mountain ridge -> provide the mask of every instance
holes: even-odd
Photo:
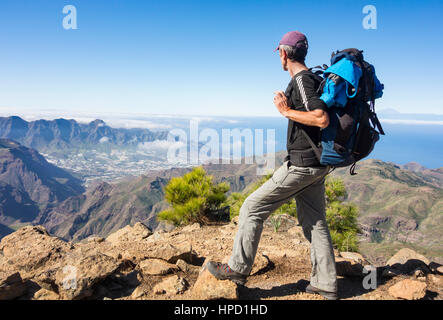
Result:
[[[58,202],[66,199],[73,195],[83,193],[85,190],[80,179],[73,176],[68,172],[46,161],[44,157],[35,150],[30,148],[25,147],[12,140],[6,139],[0,139],[0,222],[7,227],[16,223],[30,223],[36,219],[42,211]]]
[[[118,146],[132,146],[140,143],[167,139],[167,131],[154,132],[148,129],[134,128],[130,129],[118,128],[113,128],[107,125],[103,120],[97,119],[86,124],[80,123],[73,119],[68,119],[60,118],[52,120],[46,120],[42,119],[29,122],[17,116],[11,116],[7,117],[0,117],[0,138],[12,139],[27,147],[36,149],[40,152],[60,152],[60,150],[98,145],[106,143]]]

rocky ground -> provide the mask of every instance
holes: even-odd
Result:
[[[303,293],[310,275],[309,244],[304,238],[301,229],[291,217],[284,215],[284,220],[278,232],[274,232],[272,224],[266,223],[252,273],[244,287],[240,287],[229,281],[218,281],[203,267],[206,259],[226,261],[230,254],[237,225],[235,221],[224,225],[202,226],[196,224],[168,232],[160,231],[153,233],[141,223],[118,230],[106,238],[91,237],[78,243],[70,243],[51,236],[41,226],[27,226],[3,238],[0,244],[0,299],[32,299],[36,300],[55,299],[193,299],[323,299],[319,296]],[[377,266],[377,288],[365,290],[362,285],[364,276],[363,268],[370,264],[360,254],[345,252],[336,252],[336,261],[339,278],[338,282],[340,299],[358,300],[419,299],[443,299],[443,285],[442,266],[408,249],[402,249],[391,258],[385,266]]]

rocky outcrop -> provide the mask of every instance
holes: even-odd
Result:
[[[59,264],[64,258],[66,253],[72,249],[72,245],[57,238],[51,237],[43,227],[39,226],[27,226],[3,238],[0,243],[0,252],[2,252],[3,258],[0,270],[9,271],[19,271],[22,278],[26,279],[31,278],[43,272],[49,266]]]
[[[25,281],[32,281],[40,287],[58,294],[63,299],[80,299],[92,295],[91,289],[94,285],[115,272],[120,266],[121,262],[112,257],[97,251],[94,242],[76,246],[49,235],[43,227],[39,226],[25,227],[6,237],[0,243],[0,250],[3,255],[2,263],[0,269],[6,272],[18,270]]]
[[[238,226],[236,222],[221,225],[205,226],[196,225],[177,228],[169,232],[159,231],[153,233],[144,225],[140,223],[118,230],[106,238],[90,237],[78,243],[67,242],[52,236],[41,226],[26,226],[3,238],[0,244],[0,299],[56,300],[61,299],[245,299],[275,298],[318,299],[322,297],[301,293],[300,284],[309,280],[311,269],[309,244],[304,238],[302,230],[290,216],[283,219],[289,223],[276,233],[270,225],[265,225],[255,261],[246,285],[240,287],[228,280],[219,281],[208,272],[203,261],[214,261],[227,262],[231,252],[233,239]],[[439,298],[442,294],[442,277],[438,272],[439,264],[427,262],[426,258],[410,250],[400,250],[390,261],[391,265],[381,268],[392,272],[389,277],[376,279],[379,287],[362,295],[350,296],[356,299],[408,299]],[[362,280],[352,278],[366,276],[362,269],[369,264],[360,253],[335,251],[336,265],[341,284],[339,289],[351,292],[361,292]],[[403,265],[416,268],[416,264],[409,265],[410,259],[420,261],[419,267],[404,273]]]

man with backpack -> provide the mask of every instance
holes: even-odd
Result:
[[[317,90],[323,79],[309,70],[304,63],[308,48],[307,38],[302,33],[295,31],[284,35],[277,48],[283,69],[288,72],[292,78],[285,93],[281,91],[275,93],[274,103],[280,113],[288,119],[287,147],[288,155],[283,165],[274,173],[272,177],[246,199],[241,208],[238,228],[231,257],[227,264],[209,262],[206,267],[217,279],[229,279],[239,284],[244,284],[252,268],[264,222],[272,212],[295,196],[297,206],[297,215],[305,236],[311,243],[311,254],[312,270],[310,284],[305,290],[310,293],[318,293],[328,299],[337,299],[337,286],[335,260],[331,239],[325,216],[325,177],[329,171],[329,166],[321,165],[309,141],[308,136],[314,143],[319,144],[320,129],[328,127],[329,121],[326,104],[320,98],[321,94]]]

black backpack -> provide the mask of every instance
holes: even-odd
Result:
[[[350,174],[354,176],[356,162],[368,156],[372,151],[380,136],[385,134],[375,112],[376,86],[376,79],[374,67],[363,59],[362,51],[352,48],[332,53],[331,58],[331,67],[343,59],[347,59],[351,61],[360,68],[362,73],[356,89],[346,84],[347,94],[349,98],[344,106],[332,106],[328,108],[330,122],[329,126],[321,131],[321,145],[316,146],[306,133],[302,131],[314,150],[318,159],[322,165],[328,165],[332,167],[343,167],[351,165]],[[324,87],[328,82],[334,86],[345,80],[337,74],[327,72],[327,66],[323,65],[323,67],[315,67],[313,72],[317,74],[323,74],[325,79],[319,88],[319,92],[323,93]]]

